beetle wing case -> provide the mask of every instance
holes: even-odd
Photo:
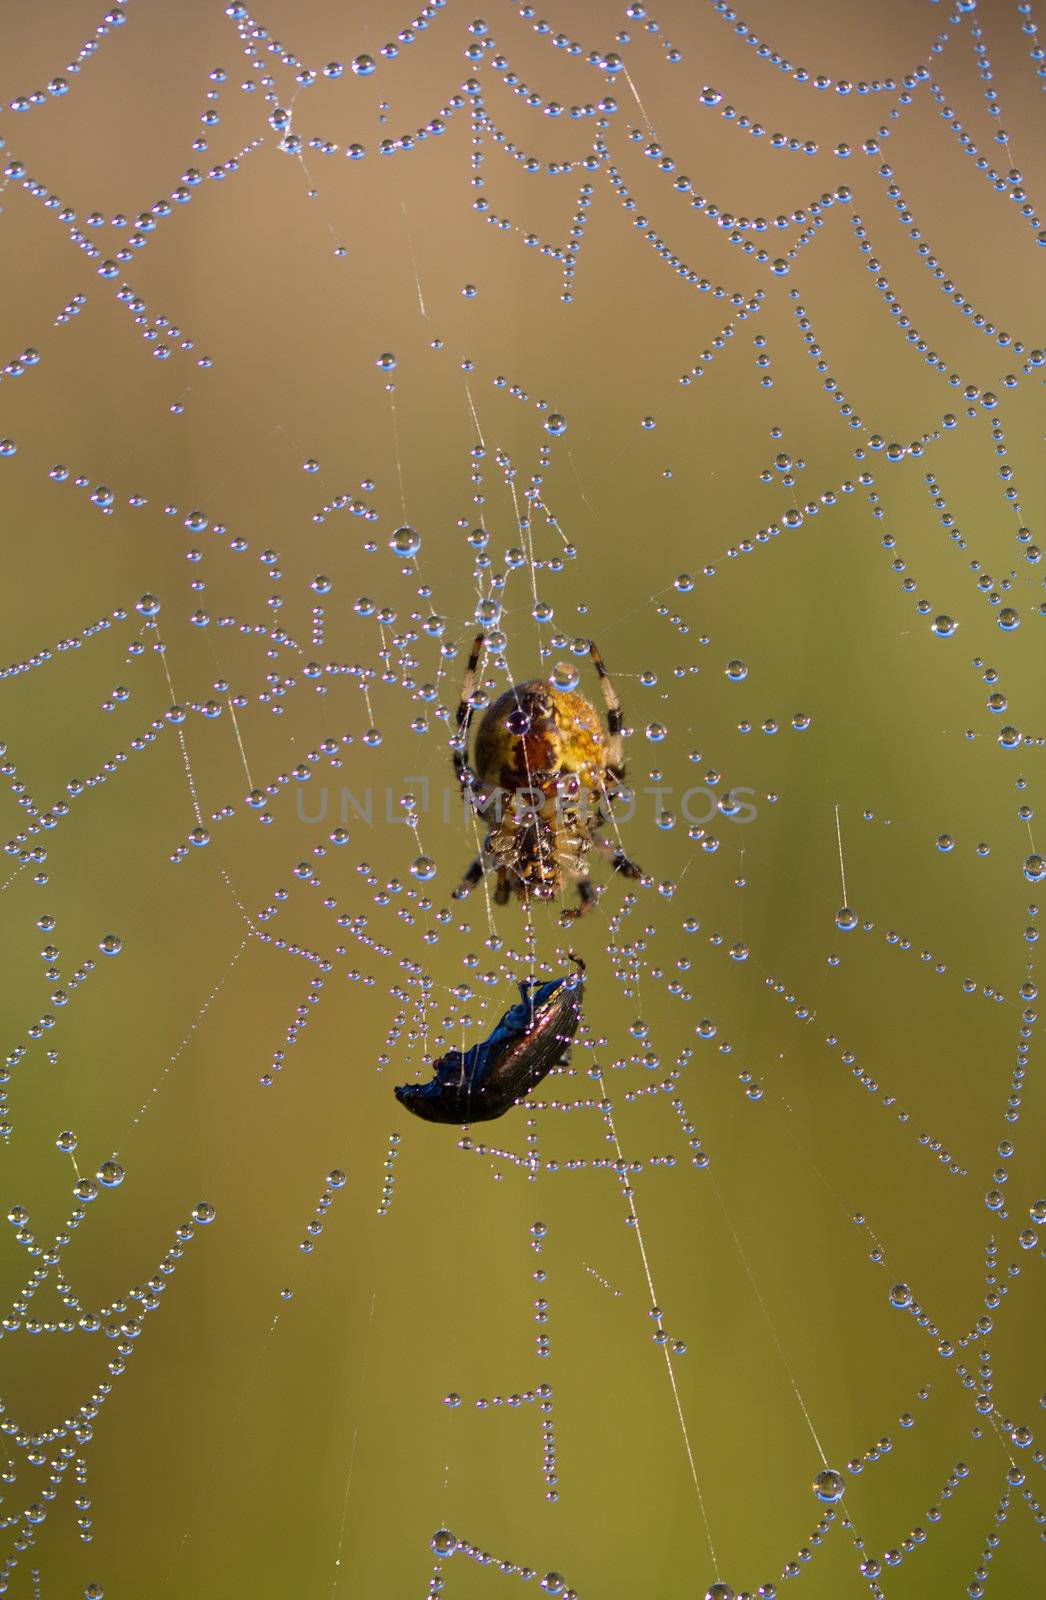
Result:
[[[450,1051],[437,1061],[431,1082],[395,1087],[396,1097],[409,1111],[426,1120],[459,1125],[498,1118],[543,1080],[562,1057],[580,1022],[585,966],[575,957],[579,973],[538,985],[529,980],[520,984],[521,1001],[505,1013],[489,1038],[465,1052]]]

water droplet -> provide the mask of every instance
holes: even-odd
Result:
[[[426,855],[419,855],[412,863],[410,868],[412,875],[420,881],[427,882],[434,878],[437,870],[436,863]]]
[[[573,662],[558,662],[551,673],[551,682],[556,689],[562,691],[572,691],[576,689],[580,680],[580,673],[578,668]]]
[[[567,428],[567,422],[564,416],[553,411],[545,420],[545,429],[551,434],[555,436],[563,435]]]
[[[113,1160],[107,1160],[100,1165],[97,1174],[98,1181],[106,1188],[114,1188],[120,1186],[124,1180],[125,1172],[121,1165]]]
[[[399,556],[406,558],[411,558],[417,555],[421,547],[421,538],[412,527],[404,525],[396,530],[389,542],[390,548]]]
[[[457,1549],[457,1540],[453,1533],[446,1529],[440,1529],[431,1537],[431,1547],[436,1555],[442,1557],[452,1555]]]
[[[935,617],[931,625],[932,633],[941,638],[947,638],[953,636],[957,630],[959,624],[948,615],[942,614]]]
[[[818,1499],[832,1505],[842,1499],[845,1491],[845,1482],[842,1474],[833,1469],[826,1468],[817,1474],[813,1482],[813,1490]]]
[[[732,659],[726,664],[725,674],[730,681],[737,682],[743,681],[748,675],[748,665],[740,659]]]
[[[116,935],[111,933],[104,936],[99,943],[99,949],[106,955],[111,956],[119,953],[122,949],[122,939]]]
[[[210,1224],[214,1220],[216,1213],[214,1206],[206,1202],[199,1202],[192,1210],[192,1220],[196,1223],[202,1225]]]

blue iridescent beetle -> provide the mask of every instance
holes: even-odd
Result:
[[[430,1082],[395,1087],[396,1097],[409,1111],[426,1120],[460,1125],[499,1118],[536,1086],[562,1061],[580,1022],[585,968],[582,958],[570,953],[578,972],[541,984],[529,979],[519,983],[521,1001],[505,1013],[489,1038],[464,1053],[452,1049],[435,1062],[435,1075]]]

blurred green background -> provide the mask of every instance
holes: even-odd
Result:
[[[839,81],[897,80],[894,92],[844,93],[796,83],[712,5],[497,7],[479,23],[456,4],[415,21],[391,5],[271,4],[255,18],[198,2],[110,14],[65,0],[5,18],[3,211],[6,602],[2,684],[6,1088],[5,1203],[30,1213],[1,1234],[5,1588],[13,1596],[315,1596],[426,1595],[440,1527],[495,1560],[444,1559],[444,1594],[466,1600],[520,1581],[497,1562],[554,1574],[586,1600],[702,1596],[714,1579],[753,1593],[795,1563],[808,1597],[977,1595],[1041,1591],[1042,1244],[1017,1238],[1046,1189],[1029,856],[1041,839],[1044,658],[1039,575],[1027,552],[1042,523],[1041,272],[1017,186],[1036,203],[1046,107],[1016,8],[746,2],[742,21],[786,61]],[[476,844],[456,812],[447,743],[480,596],[501,573],[507,665],[487,674],[491,690],[570,661],[570,640],[596,638],[624,699],[635,810],[620,834],[650,881],[608,885],[594,916],[566,934],[550,908],[499,910],[449,897]],[[569,942],[589,961],[585,1027],[568,1074],[472,1141],[407,1117],[391,1088],[429,1073],[423,1057],[490,1031],[531,963],[558,974]],[[125,1181],[86,1203],[60,1259],[80,1307],[63,1306],[49,1246],[77,1203],[72,1184],[115,1156]],[[690,827],[683,796],[746,789],[747,810]],[[822,1450],[848,1487],[827,1528],[811,1488]],[[903,75],[928,62],[948,119],[925,81],[900,105]],[[546,1499],[542,1423],[552,1420],[557,1501]],[[422,537],[416,564],[387,547],[403,521]],[[841,931],[840,838],[856,930]],[[950,123],[1002,174],[998,193]],[[96,1311],[104,1331],[47,1331]],[[478,1407],[546,1385],[553,1399]],[[679,176],[731,221],[692,208]],[[399,802],[426,799],[415,840]],[[667,1369],[651,1298],[677,1351]],[[890,1307],[903,1281],[923,1315]],[[773,148],[777,130],[818,152]]]

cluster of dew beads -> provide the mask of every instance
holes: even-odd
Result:
[[[326,1215],[332,1205],[337,1191],[344,1187],[347,1180],[345,1172],[340,1169],[333,1169],[328,1175],[312,1216],[305,1225],[305,1235],[299,1244],[299,1251],[306,1256],[314,1252],[316,1242],[323,1232]]]
[[[541,1575],[539,1569],[496,1556],[491,1552],[458,1537],[448,1529],[444,1527],[437,1530],[430,1539],[430,1547],[437,1557],[436,1568],[430,1581],[428,1592],[430,1596],[439,1596],[443,1591],[442,1562],[454,1556],[461,1555],[486,1568],[491,1569],[505,1576],[514,1576],[526,1581],[538,1580],[538,1586],[542,1592],[559,1600],[580,1600],[580,1593],[569,1586],[564,1576],[554,1570]]]
[[[394,1170],[402,1135],[394,1130],[390,1135],[383,1168],[382,1190],[377,1211],[378,1217],[384,1217],[388,1215],[392,1203],[395,1180]]]

